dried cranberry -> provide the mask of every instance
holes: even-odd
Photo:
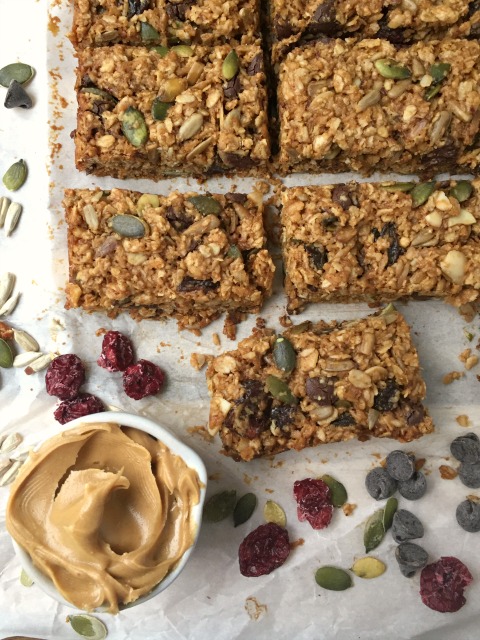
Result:
[[[461,561],[454,557],[442,557],[436,562],[428,565],[422,570],[420,580],[420,593],[423,603],[433,610],[440,612],[456,612],[464,605],[466,601],[463,595],[463,591],[472,581],[472,576],[469,570]]]
[[[126,394],[130,397],[137,400],[149,395],[154,395],[160,390],[164,383],[165,376],[163,371],[155,364],[147,360],[141,359],[134,365],[129,366],[125,371],[123,375],[123,386]]]
[[[97,364],[111,372],[123,371],[134,362],[133,347],[130,339],[125,336],[121,333],[117,331],[108,331],[104,336],[102,343],[102,351]]]
[[[94,413],[103,412],[105,408],[101,400],[92,394],[80,394],[78,397],[72,400],[65,400],[58,406],[54,413],[55,419],[63,425],[74,419],[82,417]]]
[[[331,500],[331,493],[329,488],[325,482],[319,479],[308,478],[294,483],[294,495],[297,502],[297,514],[299,521],[303,521],[307,520],[314,529],[318,530],[327,527],[331,521],[333,513],[333,506]]]
[[[248,577],[255,577],[268,574],[283,564],[289,556],[290,550],[289,536],[287,530],[274,523],[268,523],[260,526],[247,535],[240,545],[239,550],[239,564],[241,574]]]
[[[62,400],[70,400],[77,397],[81,386],[85,380],[85,369],[83,364],[79,357],[74,354],[64,354],[54,359],[50,364],[46,373],[45,379],[47,394],[55,396]]]

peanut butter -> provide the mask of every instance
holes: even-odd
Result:
[[[37,452],[32,452],[12,486],[6,517],[7,529],[17,543],[27,551],[36,567],[52,580],[61,595],[78,608],[88,610],[103,606],[110,612],[117,613],[120,605],[131,603],[154,588],[171,571],[195,539],[195,524],[192,519],[192,507],[200,501],[200,483],[197,473],[163,444],[147,434],[132,428],[122,428],[112,423],[95,423],[82,425],[47,440]]]

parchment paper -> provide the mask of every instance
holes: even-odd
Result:
[[[70,131],[75,128],[74,56],[66,36],[71,20],[69,1],[0,0],[0,67],[19,59],[36,67],[36,76],[28,88],[36,104],[30,111],[0,109],[0,172],[22,156],[31,169],[26,185],[12,197],[25,206],[17,231],[8,239],[0,229],[0,270],[17,274],[17,289],[23,293],[20,303],[9,321],[37,337],[43,351],[78,354],[88,365],[86,390],[100,396],[108,406],[148,415],[170,429],[204,458],[210,477],[208,496],[223,489],[236,489],[239,495],[251,490],[258,496],[258,507],[249,521],[235,529],[230,521],[203,525],[198,545],[181,577],[165,592],[146,603],[116,616],[100,615],[112,640],[137,639],[147,640],[285,638],[346,639],[419,639],[477,638],[480,624],[480,587],[479,534],[464,533],[455,521],[455,506],[472,492],[457,480],[442,480],[438,469],[441,464],[458,465],[448,457],[452,438],[470,430],[480,432],[478,367],[447,387],[440,378],[451,370],[465,371],[457,356],[467,347],[474,347],[479,337],[479,318],[468,325],[455,309],[433,300],[397,306],[411,324],[428,387],[427,404],[436,424],[436,433],[407,446],[388,440],[331,445],[247,463],[236,463],[219,454],[219,440],[207,441],[195,427],[207,426],[208,398],[203,372],[196,372],[189,363],[191,353],[217,354],[236,345],[222,335],[223,318],[202,332],[201,338],[188,332],[178,333],[175,322],[135,322],[125,315],[113,321],[102,315],[64,310],[63,288],[67,278],[66,232],[61,204],[64,187],[123,187],[165,194],[170,188],[222,191],[233,183],[222,179],[200,186],[194,181],[173,180],[156,183],[93,178],[76,172]],[[348,569],[363,552],[363,523],[383,503],[376,503],[364,489],[365,474],[394,448],[410,450],[425,461],[429,492],[421,501],[410,503],[400,497],[400,506],[417,514],[426,526],[422,542],[432,561],[443,555],[455,555],[467,564],[475,580],[466,592],[467,604],[456,614],[438,614],[421,604],[418,575],[410,580],[401,576],[394,558],[395,543],[389,534],[373,554],[389,566],[384,576],[370,581],[354,578],[354,587],[342,593],[328,592],[315,585],[314,574],[319,565],[332,564]],[[64,618],[76,610],[56,604],[35,585],[27,589],[19,583],[20,567],[5,529],[4,514],[8,489],[0,489],[0,636],[21,635],[52,639],[77,637]],[[0,370],[0,435],[18,431],[26,438],[18,451],[27,450],[54,429],[54,400],[44,391],[44,373],[28,376],[22,370]],[[132,338],[139,358],[151,359],[167,371],[168,383],[161,395],[135,402],[122,393],[120,374],[110,374],[96,365],[101,343],[100,328],[121,330]],[[263,506],[270,498],[285,508],[290,539],[298,542],[284,566],[261,578],[245,578],[239,573],[237,555],[239,542],[263,521]],[[297,520],[292,490],[294,480],[329,473],[344,483],[355,510],[347,517],[338,509],[330,527],[318,533]],[[351,319],[371,312],[365,305],[314,305],[297,319]],[[276,293],[262,313],[268,324],[280,329],[278,318],[285,313],[285,301],[279,281]],[[286,184],[341,182],[353,177],[343,176],[292,176]],[[237,338],[248,336],[256,319],[252,318],[240,325]],[[470,416],[471,429],[461,428],[454,419],[462,413]],[[241,190],[251,188],[252,181],[234,180]],[[213,333],[221,335],[221,347],[214,346]],[[464,328],[476,335],[471,343],[465,337]]]

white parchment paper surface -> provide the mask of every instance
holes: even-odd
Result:
[[[29,180],[12,198],[24,205],[24,213],[14,234],[8,239],[0,229],[0,272],[15,272],[21,299],[9,322],[35,335],[43,351],[78,354],[87,365],[86,391],[99,395],[107,405],[153,417],[202,455],[210,475],[208,496],[223,489],[236,489],[239,495],[251,490],[258,496],[258,506],[250,521],[236,528],[228,521],[216,524],[204,523],[199,542],[184,572],[164,594],[117,616],[101,615],[112,640],[248,639],[253,638],[438,640],[478,638],[480,623],[480,534],[465,533],[455,522],[455,506],[472,492],[456,479],[449,481],[440,478],[440,464],[458,465],[449,456],[449,442],[469,430],[480,432],[478,367],[451,385],[442,385],[442,376],[451,370],[465,371],[457,355],[476,344],[480,335],[478,318],[468,325],[456,310],[434,300],[398,305],[412,327],[428,387],[427,404],[436,424],[436,433],[406,446],[387,440],[331,445],[247,463],[236,463],[219,454],[220,441],[208,442],[191,428],[207,425],[208,397],[203,372],[196,372],[189,363],[191,353],[217,354],[236,345],[222,335],[223,318],[201,334],[177,333],[176,322],[134,322],[127,316],[111,321],[103,315],[64,310],[63,288],[67,278],[66,232],[61,204],[64,187],[124,187],[164,194],[171,188],[227,191],[231,182],[213,181],[200,187],[195,181],[170,180],[157,183],[100,179],[81,174],[74,168],[71,130],[75,128],[74,57],[67,35],[71,20],[69,0],[0,0],[0,67],[18,60],[34,65],[37,75],[28,87],[36,105],[30,110],[0,108],[0,174],[21,157],[29,165]],[[369,497],[364,487],[365,474],[395,447],[410,450],[425,461],[429,490],[422,500],[412,503],[400,498],[400,506],[411,510],[422,519],[426,531],[422,542],[432,561],[446,555],[456,556],[467,564],[475,580],[466,592],[467,604],[456,614],[439,614],[423,606],[419,594],[419,576],[409,579],[401,577],[394,557],[395,543],[389,534],[373,554],[389,566],[384,576],[370,581],[354,578],[354,587],[342,593],[328,592],[315,585],[314,574],[319,565],[332,564],[348,569],[363,552],[363,524],[380,505]],[[0,491],[0,637],[20,635],[52,639],[78,637],[64,619],[75,610],[55,603],[35,585],[27,589],[19,583],[20,568],[4,525],[8,488]],[[0,435],[19,431],[25,438],[19,450],[27,450],[54,430],[54,400],[44,392],[44,373],[28,376],[21,370],[0,370]],[[119,375],[110,374],[96,365],[101,345],[100,328],[121,330],[132,338],[138,357],[151,359],[167,371],[168,382],[162,394],[136,402],[124,396]],[[263,505],[272,498],[285,508],[290,541],[299,541],[284,566],[264,578],[244,578],[238,571],[237,550],[242,539],[263,521]],[[342,481],[348,490],[348,501],[357,507],[348,518],[339,509],[327,530],[316,532],[297,520],[292,490],[294,480],[328,473]],[[315,305],[297,319],[352,319],[370,312],[365,305]],[[280,284],[262,314],[268,324],[280,329],[278,318],[286,312]],[[289,177],[286,184],[344,181],[352,176]],[[238,340],[250,334],[255,317],[240,325]],[[461,428],[454,419],[462,413],[470,417],[471,429]],[[240,190],[251,188],[251,181],[235,181]],[[219,348],[211,339],[214,332],[222,336]],[[471,344],[465,336],[464,328],[475,335]]]

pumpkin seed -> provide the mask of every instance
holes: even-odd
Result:
[[[397,509],[398,505],[398,500],[392,496],[387,501],[384,508],[383,521],[383,527],[385,532],[389,530],[391,526],[393,521],[393,517]]]
[[[12,202],[9,207],[5,218],[4,227],[5,234],[8,238],[15,229],[17,225],[22,212],[22,206],[18,203]]]
[[[473,188],[471,182],[467,180],[461,180],[456,183],[456,185],[450,189],[450,195],[454,197],[460,203],[462,203],[469,199],[473,192]]]
[[[149,228],[146,222],[136,216],[128,214],[120,214],[112,217],[110,224],[113,230],[123,237],[134,238],[140,238],[145,236],[145,234],[149,232]]]
[[[116,103],[119,101],[112,94],[100,88],[93,86],[89,87],[84,87],[80,89],[80,92],[85,93],[96,95],[114,103]]]
[[[76,633],[91,640],[104,640],[107,636],[107,630],[102,621],[95,617],[87,614],[81,614],[77,615],[69,615],[66,619],[70,624]]]
[[[143,114],[135,108],[130,106],[125,110],[122,120],[122,130],[126,138],[133,146],[138,147],[142,146],[148,139],[148,129]]]
[[[375,61],[375,67],[382,77],[390,79],[402,80],[411,77],[411,72],[408,68],[398,64],[395,60],[391,59],[380,59]]]
[[[211,215],[209,214],[217,215],[222,212],[222,207],[218,201],[214,198],[210,196],[204,195],[195,195],[197,196],[192,196],[187,199],[202,215]]]
[[[435,83],[439,83],[444,81],[451,69],[451,64],[445,63],[439,62],[441,63],[436,63],[431,66],[429,70],[429,74],[433,79]]]
[[[6,341],[0,338],[0,368],[12,368],[14,358],[10,347]]]
[[[233,79],[238,72],[240,67],[239,60],[238,56],[235,50],[232,49],[227,55],[224,60],[222,66],[222,73],[223,77],[227,80]]]
[[[440,84],[433,84],[425,90],[424,97],[425,100],[428,101],[432,100],[436,95],[440,92],[441,86]]]
[[[222,492],[215,494],[209,498],[204,507],[204,516],[207,521],[214,522],[218,522],[223,520],[230,516],[234,511],[237,500],[235,490],[227,490]]]
[[[141,22],[140,29],[140,34],[142,42],[149,43],[154,41],[158,41],[160,39],[160,35],[158,31],[151,25],[147,22]]]
[[[233,513],[233,519],[235,528],[236,527],[244,523],[250,518],[254,511],[257,505],[257,499],[254,493],[247,493],[240,498],[235,506]]]
[[[364,557],[355,561],[351,569],[351,570],[357,577],[365,579],[372,579],[378,577],[384,573],[386,569],[386,565],[381,561],[373,557]]]
[[[34,69],[30,66],[20,62],[7,65],[0,70],[0,84],[5,87],[8,88],[12,80],[14,80],[23,85],[30,81],[33,77],[35,73]]]
[[[150,50],[153,51],[163,58],[167,55],[169,51],[168,47],[160,45],[156,46],[152,46]]]
[[[158,208],[160,204],[160,201],[158,195],[152,194],[142,194],[137,202],[137,210],[141,215],[146,207]]]
[[[364,544],[366,553],[368,553],[377,547],[382,541],[385,535],[385,531],[383,522],[384,516],[384,508],[377,511],[367,520],[364,531]]]
[[[289,374],[295,368],[296,362],[296,352],[291,342],[282,336],[277,336],[273,348],[273,359],[276,367]]]
[[[286,382],[277,377],[273,375],[268,375],[266,379],[266,385],[268,390],[274,398],[276,398],[282,402],[286,404],[293,405],[297,403],[297,399],[292,393]]]
[[[271,522],[276,524],[282,527],[286,527],[286,515],[282,507],[277,503],[271,500],[268,500],[265,505],[263,513],[266,522]]]
[[[332,476],[325,474],[320,477],[330,489],[331,495],[331,501],[334,507],[342,507],[346,503],[347,499],[347,493],[345,488],[343,484],[336,480]]]
[[[20,582],[23,586],[27,587],[31,587],[34,583],[32,579],[27,574],[24,569],[22,569],[20,575]]]
[[[194,52],[192,48],[190,46],[183,44],[180,45],[172,46],[171,50],[175,52],[178,56],[183,58],[185,57],[189,57],[193,56]]]
[[[8,88],[5,99],[4,105],[7,109],[20,107],[26,109],[32,108],[33,104],[32,100],[20,83],[19,84],[16,80],[12,80]]]
[[[187,118],[180,127],[178,134],[178,141],[185,141],[193,137],[195,134],[199,132],[203,125],[204,117],[201,113],[197,112],[192,114],[189,118]]]
[[[15,191],[19,189],[24,183],[27,177],[27,166],[24,160],[21,159],[10,166],[3,176],[3,183],[9,191]]]
[[[151,112],[153,117],[157,121],[163,121],[167,118],[168,109],[172,106],[173,102],[167,102],[161,101],[158,97],[153,100]]]
[[[5,219],[6,215],[7,212],[11,202],[7,197],[0,197],[0,228],[4,226]]]
[[[235,245],[230,245],[230,246],[227,252],[227,257],[233,258],[234,259],[241,258],[242,256],[240,249]]]
[[[415,208],[420,206],[424,204],[428,199],[435,189],[436,185],[435,181],[430,181],[432,182],[420,183],[415,186],[410,193],[412,200],[412,206]]]
[[[415,187],[416,183],[412,182],[396,182],[392,184],[382,185],[381,184],[381,188],[389,192],[403,192],[407,193],[411,191]]]
[[[318,585],[328,590],[341,591],[348,589],[352,586],[352,580],[350,575],[345,571],[336,567],[330,566],[325,566],[318,569],[315,574],[315,580]]]

